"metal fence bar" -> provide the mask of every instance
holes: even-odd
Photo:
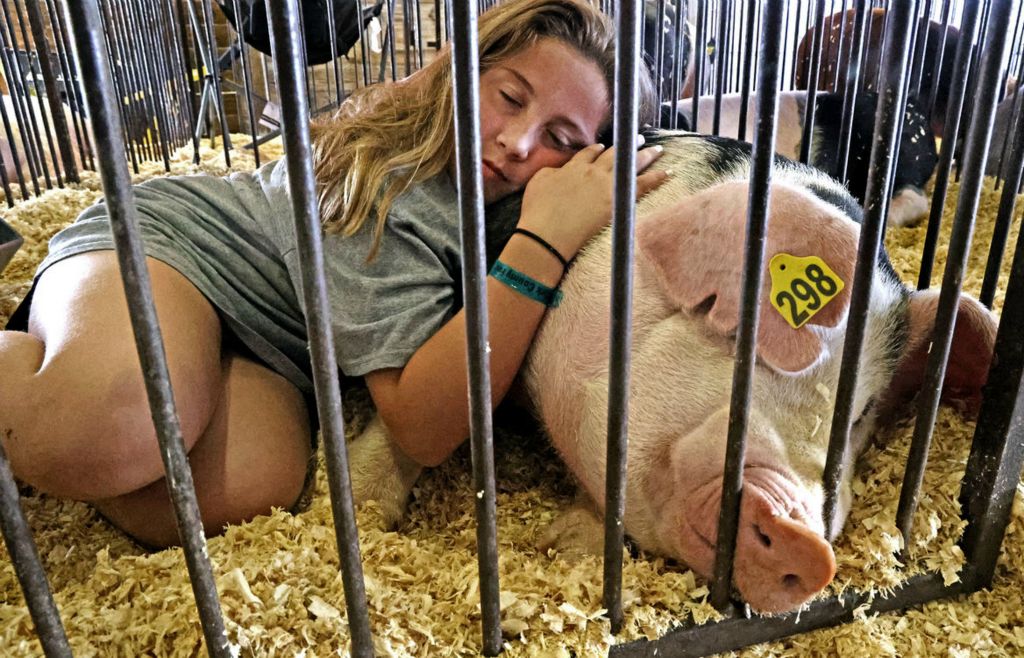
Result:
[[[887,193],[890,185],[891,162],[895,157],[893,146],[903,122],[901,105],[909,45],[909,30],[912,14],[910,3],[901,3],[891,9],[890,28],[885,34],[879,66],[884,66],[884,86],[880,90],[875,117],[874,134],[865,200],[865,214],[860,233],[857,260],[851,293],[847,326],[823,480],[824,494],[824,521],[827,533],[834,523],[843,466],[849,447],[849,438],[853,417],[853,404],[867,322],[867,316],[888,203]]]
[[[836,162],[832,170],[833,176],[841,182],[846,182],[852,133],[853,119],[859,81],[866,23],[869,19],[869,14],[871,10],[869,0],[857,0],[855,7],[854,27],[850,49],[847,72],[843,94],[843,106],[840,125],[840,132]]]
[[[629,366],[631,358],[633,266],[636,183],[636,137],[638,130],[638,78],[640,13],[639,3],[622,3],[617,12],[618,39],[616,49],[613,140],[615,151],[612,229],[611,304],[607,432],[607,455],[603,576],[603,604],[610,620],[612,633],[620,632],[623,622],[622,593],[622,556],[624,537],[625,483],[628,431]]]
[[[961,116],[968,82],[968,68],[971,62],[972,42],[978,29],[979,9],[978,2],[966,3],[961,23],[961,34],[953,65],[953,84],[947,104],[943,136],[940,151],[939,161],[934,176],[935,181],[917,285],[918,290],[930,288],[935,256],[951,171],[953,158],[957,142]]]
[[[27,522],[20,505],[18,489],[3,447],[0,442],[0,528],[17,577],[21,585],[30,614],[43,650],[48,658],[65,657],[70,658],[72,654],[63,625]]]
[[[100,171],[132,324],[165,470],[191,581],[209,654],[221,658],[230,654],[190,471],[178,420],[139,231],[133,195],[125,161],[118,157],[100,158]],[[90,116],[99,153],[119,154],[123,139],[116,117],[118,100],[114,93],[101,30],[99,9],[96,0],[82,0],[65,4],[69,24],[72,28]]]
[[[701,95],[703,86],[704,66],[706,58],[706,38],[705,34],[706,14],[705,8],[706,0],[698,0],[696,34],[693,48],[693,52],[695,59],[694,79],[692,87],[691,129],[696,132],[699,124],[699,99]]]
[[[298,10],[295,0],[268,3],[275,66],[281,99],[282,133],[287,161],[287,171],[301,265],[302,287],[318,412],[327,460],[327,474],[348,615],[348,623],[354,656],[373,656],[373,651],[344,435],[339,378],[327,295],[319,211],[312,165],[312,154],[301,52],[302,37],[298,24]]]
[[[932,83],[927,104],[930,120],[934,120],[937,95],[939,89],[944,58],[951,17],[951,0],[944,0],[942,11],[941,27],[935,66],[933,70]],[[962,27],[969,8],[965,6],[961,26],[961,43],[966,36]],[[952,79],[954,87],[959,79],[955,73]],[[954,71],[956,67],[954,63]]]
[[[244,30],[240,30],[236,32],[239,42],[239,53],[241,60],[244,92],[246,97],[246,107],[249,119],[255,167],[261,167],[258,138],[258,119],[256,115],[253,100],[253,92],[251,80],[252,75]],[[328,9],[329,25],[331,37],[330,41],[332,54],[336,52],[336,40],[331,19],[333,2],[328,2]],[[241,9],[239,0],[231,0],[235,16],[241,16]]]
[[[903,535],[905,547],[909,546],[913,520],[923,476],[955,325],[959,298],[984,176],[984,163],[987,155],[998,92],[999,75],[1007,37],[1007,29],[1012,0],[995,0],[992,6],[979,73],[979,98],[966,139],[963,181],[960,190],[951,236],[926,372],[919,400],[917,418],[897,513],[897,524]]]
[[[746,129],[752,73],[752,67],[754,48],[755,20],[755,5],[744,3],[746,7],[744,47],[741,88],[740,92],[741,96],[738,123],[738,133],[737,138],[742,141],[746,141]]]
[[[1020,339],[1020,327],[1024,325],[1024,239],[1018,238],[994,350],[994,355],[965,472],[959,500],[963,517],[967,523],[961,543],[967,560],[977,570],[974,586],[983,587],[991,583],[1008,522],[1024,459],[1024,343]]]
[[[487,343],[489,330],[486,289],[485,244],[482,173],[480,160],[479,87],[479,56],[477,38],[477,14],[474,0],[458,0],[452,3],[453,22],[462,27],[453,33],[451,44],[454,116],[456,141],[464,290],[466,314],[467,357],[469,373],[470,433],[476,498],[478,567],[480,582],[482,641],[484,655],[493,656],[501,652],[500,603],[496,518],[496,497],[493,452],[490,365]]]
[[[746,433],[756,357],[755,353],[770,195],[770,187],[775,146],[781,47],[781,26],[786,0],[769,0],[765,5],[760,44],[756,125],[751,166],[743,273],[741,279],[740,321],[738,326],[720,512],[715,550],[714,576],[709,600],[720,611],[729,604],[741,501]]]
[[[799,159],[804,164],[808,164],[811,151],[813,136],[813,128],[816,110],[816,101],[823,36],[825,27],[824,20],[817,20],[813,29],[810,67],[808,77],[806,105]],[[824,0],[816,0],[815,15],[820,17],[824,12]],[[829,30],[829,45],[831,46],[831,37],[832,27],[830,23]],[[846,19],[845,14],[842,14],[842,21],[845,26]]]
[[[23,84],[24,78],[17,56],[17,49],[14,30],[9,15],[9,10],[6,0],[0,4],[4,20],[0,27],[0,56],[11,97],[15,117],[24,151],[25,161],[29,170],[29,176],[34,194],[38,196],[41,192],[38,179],[41,174],[40,162],[41,152],[36,150],[32,137],[33,133],[29,121],[30,117],[33,125],[35,120],[29,106],[27,116],[20,100],[28,96]],[[16,151],[14,139],[10,137],[12,152]],[[47,177],[47,188],[49,183]]]
[[[712,125],[712,135],[720,135],[720,127],[722,103],[722,96],[724,91],[726,71],[726,63],[722,56],[727,54],[726,43],[727,23],[731,13],[731,0],[722,0],[722,9],[719,16],[719,22],[717,28],[715,79],[713,120]]]
[[[988,308],[992,308],[998,282],[1003,257],[1010,230],[1018,192],[1024,172],[1024,121],[1018,120],[1014,134],[1007,133],[1006,141],[1015,143],[1009,164],[1011,170],[1001,193],[999,208],[993,230],[979,301]]]
[[[77,168],[71,148],[71,139],[61,102],[43,22],[42,14],[37,0],[28,0],[26,5],[35,47],[44,83],[47,100],[66,178],[71,182],[79,182]],[[57,175],[58,185],[62,186],[59,169]],[[56,168],[57,160],[54,153],[54,163]],[[54,148],[51,142],[51,153]]]
[[[95,165],[92,155],[91,141],[85,127],[82,102],[79,98],[79,90],[76,80],[75,68],[71,55],[72,49],[64,22],[64,14],[56,7],[56,0],[47,0],[47,7],[57,47],[57,52],[64,80],[64,85],[72,115],[81,161],[84,166],[90,169],[95,169]]]

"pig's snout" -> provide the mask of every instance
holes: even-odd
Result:
[[[791,496],[800,492],[776,472],[755,467],[746,469],[742,499],[733,574],[735,584],[743,598],[754,610],[764,613],[780,613],[795,609],[819,593],[831,582],[836,570],[834,553],[815,523],[804,511],[805,506]],[[690,566],[707,576],[713,571],[714,551],[721,500],[721,479],[709,485],[714,489],[706,503],[687,511],[686,516],[691,520],[691,532],[684,533],[682,551]]]
[[[745,487],[742,507],[734,573],[734,581],[746,601],[759,612],[778,613],[794,609],[820,592],[831,582],[836,570],[834,554],[829,543],[805,523],[788,515],[779,514],[755,487]]]

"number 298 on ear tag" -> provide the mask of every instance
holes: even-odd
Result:
[[[772,283],[770,297],[771,304],[794,329],[798,329],[808,322],[811,318],[844,289],[844,283],[822,259],[816,256],[799,257],[784,253],[778,253],[769,261],[769,270]]]

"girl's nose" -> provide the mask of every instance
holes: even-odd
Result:
[[[519,160],[525,160],[528,156],[533,144],[533,140],[532,131],[527,127],[515,122],[509,122],[504,129],[499,135],[498,139],[499,143],[506,151],[510,159]]]

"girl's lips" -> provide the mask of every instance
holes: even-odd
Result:
[[[503,181],[507,182],[508,180],[504,173],[488,160],[483,160],[482,165],[493,173],[496,177]]]

